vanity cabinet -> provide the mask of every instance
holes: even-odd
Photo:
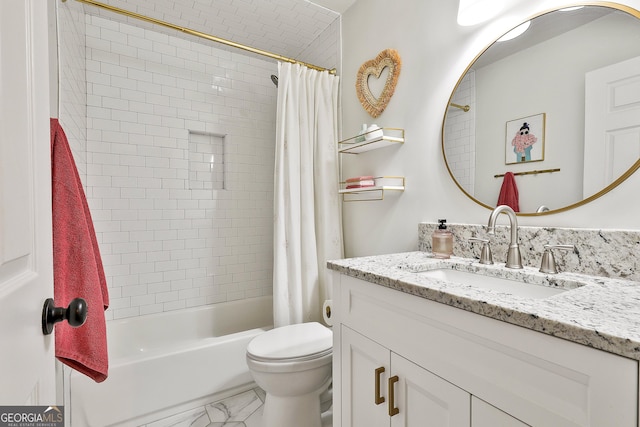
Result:
[[[334,291],[334,427],[404,426],[519,427],[608,426],[625,427],[638,426],[638,365],[636,361],[529,330],[351,277],[332,272]]]
[[[343,396],[349,396],[347,405],[343,406],[342,426],[365,426],[378,427],[411,426],[433,427],[468,426],[470,418],[469,406],[470,394],[447,382],[419,366],[347,327],[343,325],[342,330]]]
[[[471,400],[471,411],[473,422],[473,427],[527,427],[528,425],[514,418],[472,395]]]

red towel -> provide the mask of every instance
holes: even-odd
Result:
[[[507,205],[511,207],[515,212],[519,212],[519,195],[515,180],[514,174],[511,172],[505,172],[504,179],[501,188],[498,200],[498,205]]]
[[[55,356],[63,363],[90,377],[97,382],[103,382],[108,376],[108,360],[106,334],[106,322],[103,312],[109,305],[108,291],[99,250],[91,217],[80,178],[78,174],[66,136],[58,120],[50,119],[51,138],[52,178],[54,285],[54,298],[56,306],[67,307],[72,299],[79,297],[86,301],[88,313],[85,324],[77,328],[73,328],[66,322],[60,322],[55,325]]]
[[[347,178],[345,182],[349,183],[354,182],[365,181],[372,180],[375,178],[372,176],[361,176],[357,177]]]

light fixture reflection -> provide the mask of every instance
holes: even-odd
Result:
[[[561,12],[567,12],[577,10],[582,8],[585,6],[572,6],[574,7],[569,7],[561,9],[558,10]]]
[[[504,5],[504,0],[459,0],[459,6],[457,20],[458,25],[463,26],[472,26],[488,20],[497,15],[502,9]]]
[[[502,42],[506,41],[511,40],[523,34],[529,27],[531,23],[532,22],[528,21],[524,23],[513,29],[497,40],[497,42]]]

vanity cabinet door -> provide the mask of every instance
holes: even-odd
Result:
[[[388,349],[342,325],[341,334],[342,383],[341,387],[342,395],[342,411],[341,422],[343,427],[389,427],[389,418],[387,408],[387,388],[390,369],[390,353]]]
[[[391,357],[392,374],[400,379],[395,385],[395,405],[398,409],[398,414],[391,417],[391,427],[466,427],[471,425],[470,402],[471,398],[470,394],[406,359],[392,352]]]
[[[471,403],[471,414],[472,420],[471,427],[528,427],[529,425],[522,422],[489,404],[474,396],[473,395]]]
[[[342,335],[341,351],[342,365],[342,426],[359,427],[419,427],[468,427],[470,423],[470,395],[466,392],[375,342],[343,325],[341,329]]]

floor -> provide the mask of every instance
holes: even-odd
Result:
[[[139,427],[262,427],[262,413],[265,394],[263,390],[257,387],[253,389],[221,401],[214,402],[149,424]],[[332,417],[331,408],[322,415],[323,427],[332,427]]]

